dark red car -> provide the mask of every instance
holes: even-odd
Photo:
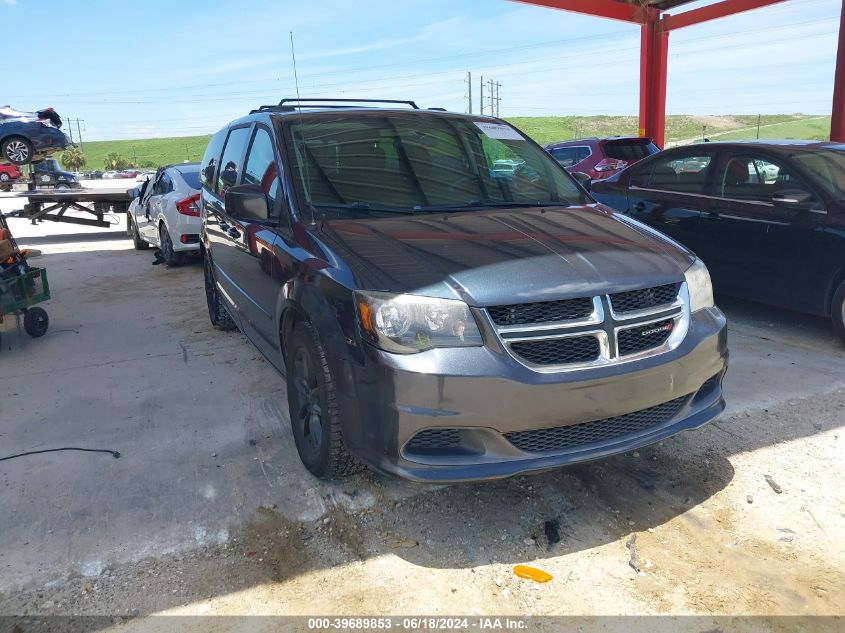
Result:
[[[650,155],[661,151],[650,138],[640,137],[611,137],[603,139],[593,138],[575,139],[546,145],[545,149],[569,172],[581,172],[587,174],[594,180],[602,180],[614,175],[628,166]]]
[[[6,190],[11,188],[12,183],[22,177],[22,173],[18,167],[13,164],[0,164],[0,190]]]

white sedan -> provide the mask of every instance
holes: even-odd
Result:
[[[153,177],[148,180],[139,188],[130,190],[135,196],[129,208],[129,230],[136,249],[141,250],[154,246],[160,249],[165,265],[172,266],[180,264],[187,253],[199,251],[201,222],[199,200],[200,196],[199,163],[184,163],[160,168]]]

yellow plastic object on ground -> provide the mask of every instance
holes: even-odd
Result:
[[[552,580],[553,576],[550,574],[540,569],[526,565],[518,564],[513,567],[513,571],[518,577],[532,580],[539,583],[544,583]]]

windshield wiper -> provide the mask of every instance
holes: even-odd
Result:
[[[484,208],[496,208],[541,207],[572,207],[574,203],[561,201],[555,202],[490,202],[476,200],[465,203],[437,205],[417,206],[413,210],[422,212],[429,211],[458,211],[467,209]]]
[[[413,214],[417,210],[414,208],[401,208],[372,205],[365,202],[360,202],[342,203],[310,203],[310,206],[316,209],[327,208],[340,209],[365,212],[376,212],[399,213]]]

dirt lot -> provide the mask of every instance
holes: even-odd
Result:
[[[212,331],[205,311],[200,267],[193,263],[178,269],[151,266],[151,254],[135,252],[121,234],[34,236],[67,232],[65,227],[32,227],[16,220],[12,230],[42,255],[33,261],[48,268],[55,298],[47,305],[52,325],[44,339],[31,340],[6,321],[0,358],[0,456],[43,448],[78,446],[119,450],[120,459],[97,453],[51,453],[0,462],[0,614],[568,614],[820,615],[845,613],[845,527],[843,425],[845,414],[845,349],[822,320],[726,300],[721,302],[729,316],[732,363],[726,385],[729,409],[716,423],[632,454],[534,477],[451,487],[417,486],[366,473],[334,486],[313,480],[298,462],[289,429],[283,382],[240,334]],[[511,567],[528,562],[554,575],[553,581],[540,585],[514,576]]]

